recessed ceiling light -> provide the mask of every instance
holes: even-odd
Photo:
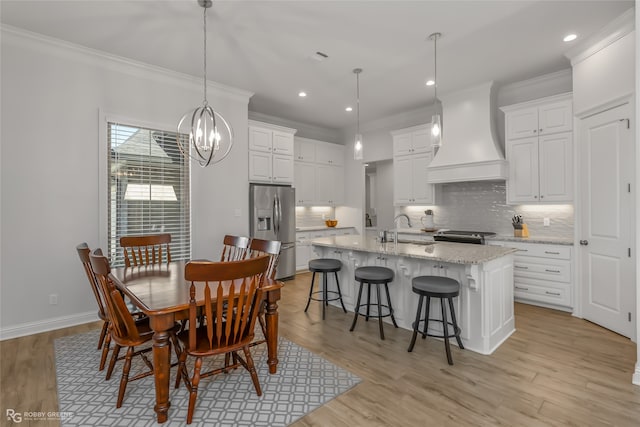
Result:
[[[569,42],[574,40],[578,37],[577,36],[576,34],[569,34],[565,36],[563,40],[565,42]]]
[[[345,111],[349,112],[353,111],[353,108],[350,106],[349,106],[345,108]]]
[[[433,80],[428,80],[426,83],[427,86],[433,86],[435,83],[435,81]]]
[[[306,97],[307,95],[307,93],[303,91],[299,92],[298,96],[301,97]]]

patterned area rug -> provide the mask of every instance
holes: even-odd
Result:
[[[256,396],[249,373],[242,368],[201,380],[192,426],[286,426],[361,382],[360,378],[280,336],[278,373],[272,376],[268,373],[266,344],[253,347],[252,351],[263,393],[261,397]],[[89,425],[112,426],[157,426],[154,410],[155,396],[153,375],[128,384],[122,408],[115,408],[123,361],[119,361],[110,380],[104,381],[106,370],[99,373],[98,368],[101,351],[96,350],[99,330],[55,340],[56,373],[59,403],[59,411],[66,414],[61,422],[61,426],[85,426]],[[185,426],[188,403],[188,394],[183,383],[178,390],[173,388],[176,367],[171,369],[169,419],[163,426]],[[147,369],[140,357],[135,357],[129,377]],[[203,363],[203,371],[206,363],[221,366],[222,358],[211,358],[210,362]],[[194,372],[189,365],[189,373]]]

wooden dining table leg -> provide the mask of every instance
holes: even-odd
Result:
[[[169,331],[174,327],[174,318],[173,314],[160,315],[150,316],[150,325],[154,332],[153,339],[153,357],[156,399],[156,403],[154,409],[157,415],[157,422],[162,423],[166,422],[170,405],[169,396],[170,369],[171,361]]]
[[[278,360],[277,356],[278,352],[278,317],[279,317],[277,309],[278,307],[277,302],[280,298],[280,289],[267,292],[265,318],[267,334],[266,338],[267,342],[269,374],[275,374],[277,370]]]

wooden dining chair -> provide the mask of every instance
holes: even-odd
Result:
[[[151,346],[136,350],[136,348],[151,341],[153,337],[153,331],[150,327],[148,317],[142,321],[136,321],[129,311],[120,292],[109,278],[110,266],[108,259],[103,256],[101,249],[96,249],[90,255],[90,261],[98,283],[105,298],[105,303],[111,324],[110,330],[114,348],[107,372],[106,379],[110,379],[117,360],[121,360],[119,353],[122,347],[127,347],[117,399],[116,408],[121,407],[128,382],[137,380],[154,374],[153,366],[145,354],[152,350]],[[140,373],[130,378],[129,374],[133,357],[139,355],[149,370]],[[181,354],[180,349],[174,333],[170,334],[177,355]]]
[[[110,329],[110,320],[105,305],[105,300],[93,270],[90,259],[90,249],[87,244],[83,242],[76,247],[79,256],[93,292],[98,306],[98,316],[103,322],[97,348],[98,350],[103,349],[99,366],[101,372],[104,368],[110,347],[111,338]]]
[[[267,278],[275,279],[276,270],[278,264],[281,247],[281,241],[267,240],[252,238],[249,246],[249,257],[253,258],[258,256],[265,255],[269,255],[269,264],[267,272]]]
[[[229,235],[225,235],[223,242],[223,248],[221,256],[220,261],[235,261],[245,259],[249,248],[250,239],[248,237],[240,236]]]
[[[253,258],[258,256],[265,255],[269,255],[269,265],[265,276],[271,279],[275,279],[276,272],[281,248],[281,241],[266,240],[253,238],[250,243],[250,248],[249,257]],[[264,319],[266,301],[262,301],[258,315],[258,320],[264,337],[267,336],[266,326],[265,317]],[[266,337],[252,342],[252,346],[258,345],[266,342]]]
[[[171,259],[170,245],[171,241],[171,235],[167,233],[161,234],[133,236],[122,236],[120,239],[120,246],[123,248],[124,254],[125,267],[162,264],[163,262],[170,263]]]
[[[196,325],[196,318],[202,315],[205,320],[197,327],[181,332],[178,336],[183,343],[183,350],[180,358],[175,387],[178,388],[182,378],[190,394],[187,418],[187,425],[192,422],[199,383],[202,378],[221,373],[242,366],[249,372],[257,395],[261,396],[262,392],[249,347],[254,337],[255,322],[263,292],[262,285],[269,263],[267,255],[239,261],[219,262],[196,261],[187,263],[185,267],[185,279],[190,282],[189,325]],[[201,372],[203,357],[225,354],[225,366],[205,372]],[[190,379],[186,362],[188,356],[196,357],[193,375]],[[202,295],[205,305],[198,307],[195,294]],[[229,353],[233,356],[233,363],[230,363]],[[244,358],[237,353],[241,350],[244,354]],[[200,291],[202,284],[197,282],[204,282],[204,289]]]

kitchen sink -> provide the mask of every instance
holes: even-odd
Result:
[[[405,240],[398,240],[398,243],[411,244],[421,246],[426,246],[435,244],[437,242],[429,241],[425,241]]]

